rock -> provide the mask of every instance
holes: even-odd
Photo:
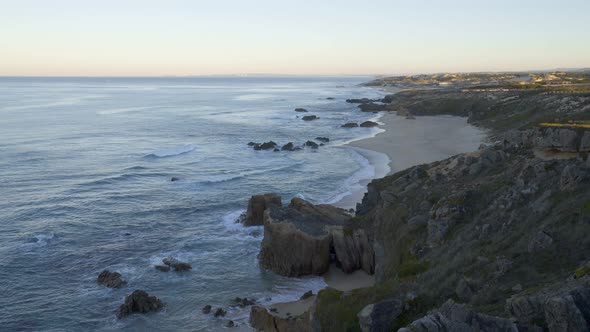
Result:
[[[300,300],[303,300],[308,298],[312,296],[313,296],[313,291],[311,290],[309,290],[300,297]]]
[[[212,307],[211,305],[206,305],[201,309],[203,310],[201,310],[203,314],[207,314],[211,313]]]
[[[273,149],[273,152],[280,152],[281,150],[277,148]]]
[[[326,97],[327,100],[333,100],[336,98],[332,97]]]
[[[250,142],[246,145],[250,146],[254,146],[259,145],[262,143],[251,142],[253,141]]]
[[[539,231],[531,240],[528,245],[528,252],[530,253],[534,253],[547,248],[553,243],[553,240],[548,234],[543,231]]]
[[[392,331],[394,323],[403,311],[404,307],[404,303],[399,299],[389,299],[374,304],[370,304],[364,307],[357,315],[361,331],[365,332],[369,332]]]
[[[339,263],[340,267],[344,272],[349,273],[361,269],[370,274],[374,274],[374,263],[375,259],[372,246],[364,230],[360,229],[354,229],[347,227],[332,227],[331,230],[336,261]]]
[[[341,127],[346,128],[353,128],[358,127],[358,124],[356,123],[350,122],[348,123],[347,123],[341,126]]]
[[[577,134],[574,130],[565,128],[547,128],[539,135],[535,139],[535,145],[540,148],[548,150],[554,150],[562,152],[576,152],[578,148],[577,145]]]
[[[154,296],[150,296],[149,294],[142,290],[136,290],[128,296],[126,296],[125,301],[118,309],[116,315],[119,320],[131,314],[136,313],[143,313],[156,312],[162,309],[164,306],[163,302]]]
[[[307,141],[305,144],[305,146],[311,147],[313,149],[317,149],[319,147],[318,144],[312,141]]]
[[[105,286],[109,288],[119,288],[126,284],[127,282],[123,279],[121,274],[117,272],[111,272],[108,270],[104,270],[98,275],[97,279],[97,283]]]
[[[261,306],[252,306],[250,314],[250,323],[253,328],[258,331],[273,332],[311,332],[312,328],[310,314],[309,310],[298,316],[293,316],[286,313],[286,319],[276,314],[270,312],[265,308]]]
[[[352,99],[346,99],[346,102],[349,103],[369,103],[373,101],[373,100],[366,98],[354,99],[354,98]]]
[[[391,95],[387,95],[383,98],[381,100],[382,103],[386,103],[388,104],[393,102],[394,98],[395,95],[393,94],[389,94]]]
[[[308,112],[306,109],[302,108],[297,108],[293,111],[298,112]]]
[[[316,140],[326,143],[330,141],[331,140],[327,137],[316,137]]]
[[[177,181],[180,179],[176,177],[171,177],[170,181],[172,182]]]
[[[471,287],[465,278],[460,278],[455,290],[455,293],[459,299],[459,300],[467,302],[474,296],[473,291]]]
[[[274,149],[277,145],[275,142],[271,141],[267,142],[266,142],[259,145],[255,145],[254,148],[254,150],[267,150]]]
[[[293,151],[294,149],[294,144],[292,142],[288,142],[288,143],[282,146],[281,150],[288,151]]]
[[[170,271],[170,266],[166,265],[155,265],[155,269],[163,272],[167,272]]]
[[[590,131],[585,131],[581,139],[581,140],[579,148],[579,152],[590,152]]]
[[[180,272],[183,271],[187,271],[192,269],[192,267],[189,263],[183,262],[180,261],[175,258],[171,257],[167,257],[163,259],[162,258],[162,262],[172,268],[176,271]]]
[[[222,308],[217,308],[214,313],[214,317],[218,318],[219,317],[224,317],[226,315],[226,311]]]
[[[229,328],[234,327],[235,325],[235,323],[231,320],[229,320],[226,324],[225,326]]]
[[[256,304],[255,300],[250,300],[246,298],[244,298],[236,297],[236,298],[232,300],[233,306],[237,306],[242,308]]]
[[[560,189],[563,191],[571,191],[575,190],[579,183],[585,180],[587,176],[586,175],[586,171],[576,165],[570,164],[565,166],[561,174],[560,179]]]
[[[366,121],[362,123],[361,122],[360,127],[374,127],[378,126],[378,123],[371,121]]]
[[[320,118],[315,115],[307,115],[309,116],[304,116],[303,115],[302,120],[306,121],[310,121],[319,119]]]
[[[276,194],[272,193],[268,193],[261,195],[255,195],[250,198],[247,209],[246,216],[244,219],[244,226],[258,226],[263,225],[263,215],[265,210],[271,206],[282,206],[282,201],[280,196]]]
[[[341,225],[352,217],[343,210],[329,205],[315,205],[298,198],[294,198],[289,206],[285,208],[273,206],[264,213],[264,235],[259,256],[260,265],[277,273],[285,276],[294,277],[306,275],[320,275],[328,271],[330,260],[330,246],[332,242],[332,234],[325,229],[329,226]]]
[[[357,106],[364,112],[368,112],[381,111],[385,110],[386,106],[387,105],[382,104],[378,104],[374,103],[370,102],[372,103],[363,103]]]
[[[449,331],[458,332],[487,331],[518,332],[519,330],[515,323],[506,318],[496,317],[478,313],[461,304],[456,304],[453,300],[449,300],[443,304],[439,310],[421,318],[413,322],[404,329],[398,331],[427,332],[445,332]]]

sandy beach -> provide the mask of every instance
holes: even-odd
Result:
[[[420,116],[413,119],[408,119],[393,113],[387,113],[380,118],[380,127],[385,130],[373,137],[351,142],[347,146],[375,151],[385,154],[389,157],[389,174],[394,173],[413,166],[444,159],[456,154],[477,150],[480,144],[484,142],[486,135],[485,131],[467,123],[467,118],[452,116]],[[371,164],[375,161],[370,158]]]

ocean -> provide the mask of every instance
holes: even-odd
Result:
[[[217,331],[230,319],[246,330],[249,309],[228,308],[232,298],[241,297],[255,298],[260,304],[293,300],[309,289],[316,291],[326,286],[321,278],[285,278],[259,268],[256,258],[262,238],[262,227],[245,228],[235,222],[252,194],[277,192],[286,204],[295,195],[316,203],[335,203],[376,174],[367,159],[344,143],[377,134],[379,128],[340,128],[341,124],[375,118],[375,114],[361,112],[355,105],[344,102],[348,98],[380,98],[382,92],[358,86],[372,77],[233,77],[115,78],[0,78],[0,281],[0,325],[2,330],[61,331],[104,330]],[[167,306],[159,313],[115,319],[115,310],[134,289],[142,289],[160,298]],[[301,144],[318,136],[330,137],[330,142],[316,150],[308,148],[293,152],[255,151],[246,145],[251,141]],[[153,267],[170,254],[193,265],[192,271],[184,273],[160,272]],[[128,284],[118,290],[97,285],[96,277],[103,268],[122,273]],[[228,315],[220,320],[201,313],[202,306],[227,307]],[[301,121],[301,115],[319,115],[319,121]],[[298,107],[309,109],[309,113],[293,112]]]

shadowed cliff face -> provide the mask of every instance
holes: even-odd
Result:
[[[590,324],[589,276],[590,244],[590,162],[588,158],[590,134],[585,128],[543,128],[534,126],[543,121],[585,120],[590,117],[590,97],[500,92],[486,95],[463,94],[457,91],[421,91],[396,94],[388,108],[409,111],[417,115],[451,114],[469,116],[470,121],[491,129],[495,142],[476,151],[429,164],[417,166],[371,182],[353,222],[366,230],[373,244],[377,285],[371,289],[335,294],[333,290],[319,292],[315,318],[322,331],[336,331],[327,322],[339,320],[338,328],[361,328],[365,331],[395,330],[407,326],[412,331],[478,330],[513,331],[541,328],[553,331],[584,331]]]

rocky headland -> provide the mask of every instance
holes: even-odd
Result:
[[[586,125],[590,118],[590,93],[552,93],[544,89],[507,89],[489,85],[482,89],[453,88],[404,91],[379,100],[349,100],[373,111],[377,104],[379,110],[411,118],[426,115],[452,115],[468,117],[468,122],[487,130],[489,142],[475,151],[408,168],[370,183],[366,194],[354,213],[326,205],[315,205],[295,197],[287,207],[280,204],[257,204],[265,231],[259,258],[260,266],[286,276],[321,275],[333,264],[346,273],[358,271],[375,275],[375,285],[343,291],[330,287],[297,302],[299,310],[287,316],[275,307],[252,306],[251,323],[254,328],[269,331],[584,331],[590,330],[590,133]],[[267,201],[253,197],[252,201]]]

